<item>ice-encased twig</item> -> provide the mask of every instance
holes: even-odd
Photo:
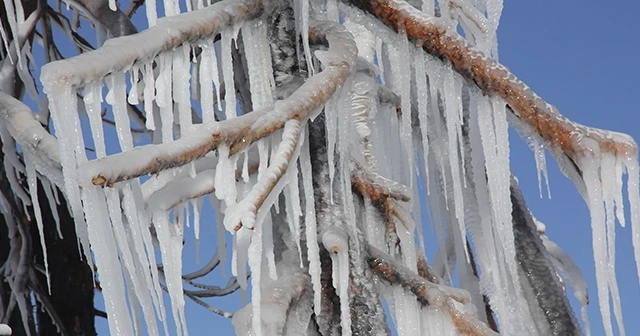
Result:
[[[282,128],[287,120],[295,119],[303,120],[323,105],[326,101],[354,70],[357,50],[351,35],[341,26],[335,23],[321,22],[310,27],[310,41],[315,44],[327,43],[330,49],[316,53],[326,67],[322,71],[307,80],[302,86],[286,99],[276,102],[272,108],[261,109],[232,119],[195,127],[191,133],[173,142],[162,144],[141,146],[132,150],[89,162],[79,168],[80,183],[92,183],[96,185],[110,185],[116,182],[158,172],[165,169],[181,166],[201,157],[222,143],[228,144],[230,148],[230,155],[236,153],[256,141]]]
[[[451,289],[445,291],[445,287],[434,284],[427,281],[405,267],[400,265],[389,256],[372,246],[367,245],[367,261],[374,272],[390,283],[399,285],[409,290],[416,295],[418,301],[426,305],[431,305],[445,310],[451,317],[458,331],[465,335],[486,336],[499,335],[474,316],[458,309],[453,301],[455,300],[462,303],[467,303],[470,299],[467,293],[461,290]]]

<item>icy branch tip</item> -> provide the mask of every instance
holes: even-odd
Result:
[[[323,233],[322,238],[322,242],[325,248],[332,253],[346,252],[348,249],[348,241],[346,233],[337,227],[333,227],[328,229]]]

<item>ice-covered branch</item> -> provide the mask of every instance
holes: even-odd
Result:
[[[244,199],[237,204],[229,205],[226,214],[224,221],[225,226],[228,230],[232,229],[236,231],[240,229],[243,225],[250,229],[253,229],[256,214],[258,210],[263,204],[292,163],[298,158],[294,154],[299,144],[302,127],[300,121],[293,119],[286,123],[283,133],[282,140],[272,158],[269,166],[263,175],[252,188]]]
[[[327,100],[352,72],[354,68],[357,50],[351,35],[339,25],[334,23],[322,22],[310,27],[310,42],[315,43],[328,43],[329,49],[325,51],[317,51],[317,56],[325,66],[324,70],[310,78],[288,98],[277,102],[273,107],[259,110],[213,124],[206,124],[194,129],[191,133],[175,141],[166,144],[141,146],[135,149],[90,162],[80,167],[79,176],[82,184],[90,182],[96,185],[107,185],[147,174],[156,173],[164,169],[181,166],[203,156],[210,151],[216,149],[219,144],[224,143],[230,146],[230,155],[239,151],[256,141],[281,129],[288,120],[295,119],[302,121],[324,104]]]
[[[5,93],[0,91],[0,120],[8,129],[12,137],[25,149],[31,150],[35,155],[44,160],[52,167],[60,170],[60,156],[58,144],[56,138],[47,132],[41,124],[36,120],[32,111],[20,101]]]
[[[262,11],[262,1],[254,0],[238,0],[232,1],[226,0],[196,11],[190,12],[160,20],[158,24],[140,33],[109,40],[98,50],[82,54],[76,57],[47,64],[42,69],[41,80],[48,93],[53,93],[63,87],[78,87],[103,78],[109,74],[127,69],[136,62],[153,60],[160,53],[172,50],[186,42],[193,42],[217,34],[222,28],[257,17]]]
[[[501,64],[485,55],[473,47],[454,31],[448,31],[446,22],[442,18],[429,17],[404,1],[400,0],[350,0],[349,2],[374,15],[390,28],[396,31],[405,30],[408,37],[421,45],[425,51],[443,60],[450,62],[454,70],[477,85],[484,93],[494,97],[500,97],[509,105],[518,118],[541,136],[550,148],[559,150],[575,160],[575,156],[581,156],[592,150],[585,143],[585,139],[591,139],[596,141],[601,151],[637,156],[637,144],[627,135],[604,132],[575,123],[560,115],[556,108],[546,102]]]
[[[383,201],[388,198],[396,199],[397,200],[407,202],[411,200],[408,188],[394,181],[386,179],[378,174],[368,173],[357,166],[352,173],[351,178],[353,186],[363,195],[369,196],[372,201]]]
[[[459,309],[453,301],[457,301],[461,303],[465,303],[469,301],[469,297],[466,292],[437,285],[427,281],[408,269],[400,265],[383,252],[369,245],[367,248],[368,255],[367,260],[374,273],[375,273],[390,283],[399,285],[409,290],[416,295],[418,301],[425,305],[431,305],[445,310],[451,317],[458,331],[465,335],[474,335],[481,336],[496,335],[498,334],[472,315]]]

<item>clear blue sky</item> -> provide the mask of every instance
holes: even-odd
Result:
[[[498,35],[500,60],[548,102],[558,107],[561,113],[573,120],[591,126],[627,133],[640,140],[638,108],[633,98],[640,93],[638,61],[640,24],[637,16],[640,11],[640,4],[629,0],[587,1],[568,0],[562,1],[510,1],[506,0]],[[591,300],[589,307],[592,335],[604,335],[597,304],[590,224],[588,209],[570,181],[560,173],[552,158],[547,156],[552,199],[539,199],[535,165],[532,153],[519,138],[513,135],[511,146],[511,165],[518,177],[526,199],[534,215],[546,224],[548,236],[562,247],[575,261],[585,274],[588,283]],[[627,335],[640,335],[640,290],[633,254],[630,228],[617,228],[617,272]],[[190,335],[232,335],[230,321],[212,314],[193,304],[186,304]],[[240,296],[236,295],[231,299],[209,300],[217,307],[233,310],[239,307]],[[215,236],[215,230],[203,220],[202,235]],[[205,262],[211,248],[202,243],[201,261]],[[107,334],[106,322],[98,318],[99,334]],[[186,248],[184,260],[192,260],[192,249]],[[426,226],[425,232],[432,230]]]

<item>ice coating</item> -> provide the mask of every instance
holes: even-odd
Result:
[[[340,298],[341,323],[343,335],[351,335],[351,317],[349,307],[349,258],[348,254],[349,248],[347,235],[338,228],[330,228],[322,234],[322,242],[324,246],[330,253],[332,262],[333,278],[333,285],[336,289]]]

